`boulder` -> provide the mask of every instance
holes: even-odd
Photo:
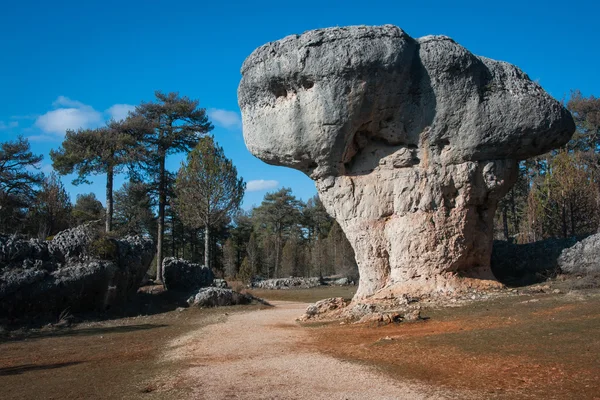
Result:
[[[303,289],[321,286],[322,284],[321,279],[317,277],[308,278],[302,277],[291,277],[287,278],[280,278],[252,281],[252,288],[275,290],[276,289],[290,289],[294,288],[299,289]]]
[[[321,300],[308,306],[304,314],[297,319],[300,321],[307,321],[313,319],[325,318],[326,319],[332,319],[340,317],[348,305],[348,303],[343,297],[338,297],[334,298],[329,298]]]
[[[201,289],[194,295],[188,299],[188,303],[190,306],[205,307],[227,306],[243,304],[250,304],[253,300],[252,296],[234,291],[230,289],[211,287]]]
[[[224,279],[214,279],[213,282],[212,286],[219,288],[228,288],[229,286],[226,280]]]
[[[135,294],[152,260],[154,253],[154,245],[152,240],[139,237],[127,237],[119,240],[102,238],[92,223],[59,233],[50,241],[0,236],[0,316],[16,318],[38,314],[57,314],[68,308],[72,312],[103,310],[123,304],[131,295]],[[98,257],[94,250],[98,244],[109,247],[111,257],[104,259]]]
[[[184,259],[172,257],[168,257],[163,260],[163,282],[167,290],[178,291],[189,291],[204,287],[213,285],[214,275],[210,268],[199,264],[193,263]]]
[[[396,26],[387,25],[376,27],[360,26],[322,29],[291,36],[259,47],[243,63],[237,99],[242,112],[244,140],[251,153],[269,164],[288,166],[302,171],[313,179],[325,208],[340,224],[356,253],[360,279],[355,301],[369,297],[374,300],[404,295],[442,295],[499,285],[490,269],[494,215],[498,202],[516,180],[518,161],[550,150],[566,143],[576,129],[570,113],[518,68],[510,64],[474,55],[447,36],[428,36],[415,39]]]
[[[571,247],[564,249],[558,258],[558,266],[563,273],[577,275],[600,275],[600,232],[586,238],[576,243]]]

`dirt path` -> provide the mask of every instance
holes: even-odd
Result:
[[[310,339],[306,328],[299,327],[294,321],[306,307],[307,303],[275,302],[275,308],[231,315],[226,322],[206,327],[171,341],[163,358],[164,362],[176,362],[186,366],[176,377],[170,377],[171,386],[189,393],[189,399],[319,399],[414,399],[465,398],[465,393],[443,393],[415,383],[402,383],[386,376],[367,366],[343,361],[315,352],[307,343]]]

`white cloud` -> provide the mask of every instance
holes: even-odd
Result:
[[[27,139],[31,142],[54,142],[57,140],[57,136],[53,135],[45,134],[41,134],[43,135],[35,135],[27,136]]]
[[[260,179],[262,180],[252,180],[248,182],[247,181],[246,190],[249,192],[263,191],[265,190],[274,189],[278,187],[279,186],[279,182],[275,180],[264,180]]]
[[[73,100],[65,96],[59,96],[52,104],[53,107],[57,108],[61,107],[72,108],[80,108],[89,107],[79,101]]]
[[[64,135],[65,131],[69,129],[88,128],[98,127],[104,120],[102,113],[98,112],[92,107],[68,98],[64,96],[60,96],[53,102],[53,106],[59,108],[48,112],[38,117],[35,122],[35,126],[39,128],[45,133],[60,136]]]
[[[8,123],[8,124],[3,121],[0,121],[0,130],[5,130],[14,128],[18,127],[19,124],[18,121],[12,121]]]
[[[238,112],[221,109],[216,109],[212,108],[208,110],[208,114],[211,120],[217,124],[228,129],[242,128],[242,123],[241,118]]]
[[[124,120],[128,115],[129,112],[135,109],[135,105],[123,104],[115,104],[105,111],[110,117],[116,121]]]

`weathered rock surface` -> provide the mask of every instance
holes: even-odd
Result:
[[[287,37],[256,49],[244,62],[238,96],[246,145],[254,155],[270,164],[286,166],[301,170],[315,180],[320,197],[329,213],[339,222],[355,251],[360,273],[360,281],[355,300],[371,296],[374,300],[403,294],[426,295],[452,292],[498,284],[490,270],[492,242],[492,220],[498,201],[515,181],[518,160],[542,153],[566,143],[575,129],[570,113],[518,68],[510,64],[474,55],[446,36],[430,36],[414,39],[396,26],[363,26],[317,30]]]
[[[600,275],[600,232],[599,234],[592,235],[564,250],[562,252],[558,258],[558,266],[563,273],[577,275]]]
[[[201,289],[194,295],[188,299],[189,306],[206,307],[227,306],[243,304],[250,304],[254,297],[228,289],[211,287]]]
[[[290,277],[288,278],[279,278],[273,279],[257,280],[252,282],[252,287],[254,288],[274,290],[277,289],[306,288],[318,287],[322,285],[321,279],[317,277],[312,277],[308,278],[302,277]]]
[[[298,320],[302,321],[306,321],[312,319],[316,319],[320,317],[326,316],[326,318],[338,318],[348,305],[348,302],[344,298],[340,297],[330,298],[321,300],[315,303],[308,306],[305,312]]]
[[[92,223],[58,233],[52,241],[28,240],[15,237],[0,236],[0,316],[9,317],[20,317],[31,314],[58,313],[68,308],[72,312],[104,309],[121,304],[132,294],[136,292],[153,258],[154,249],[152,240],[136,237],[127,237],[119,240],[104,239],[103,245],[111,248],[111,259],[100,259],[93,251],[98,236]]]
[[[188,261],[184,259],[172,257],[168,257],[163,260],[163,282],[167,290],[182,291],[188,291],[213,285],[214,275],[211,269],[202,265]]]
[[[229,288],[229,286],[226,280],[224,279],[214,279],[212,285],[213,286],[219,288]]]

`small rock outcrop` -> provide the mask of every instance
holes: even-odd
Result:
[[[375,301],[404,294],[418,295],[449,294],[461,291],[499,285],[490,270],[494,215],[498,202],[516,180],[518,161],[566,144],[575,130],[575,125],[569,112],[518,68],[510,64],[474,55],[449,37],[429,36],[415,39],[396,26],[358,26],[315,30],[266,44],[256,50],[244,61],[237,99],[242,112],[244,139],[250,152],[269,164],[288,166],[304,172],[314,180],[321,199],[328,212],[340,223],[356,254],[361,279],[354,301],[369,297]]]
[[[205,266],[179,258],[172,257],[168,257],[163,260],[163,275],[164,285],[167,290],[178,291],[185,292],[212,285],[214,280],[214,275],[211,269]]]
[[[232,289],[228,289],[213,287],[207,287],[201,289],[195,294],[188,299],[188,305],[199,307],[209,307],[226,306],[246,304],[250,304],[254,300],[252,296],[234,291]]]
[[[288,278],[277,278],[273,279],[257,280],[253,281],[251,286],[254,288],[263,289],[273,290],[280,289],[291,289],[295,288],[298,289],[302,288],[303,289],[321,286],[322,282],[320,278],[316,277],[309,278],[299,277],[290,277]]]
[[[92,223],[58,233],[51,242],[32,239],[23,239],[13,236],[0,236],[0,317],[19,317],[38,314],[56,314],[66,309],[72,312],[102,310],[124,303],[128,297],[136,292],[148,269],[154,254],[153,240],[137,237],[126,237],[118,240],[102,237]]]
[[[558,266],[562,273],[576,275],[600,275],[600,233],[590,236],[578,242],[572,246],[562,251],[558,259]]]

